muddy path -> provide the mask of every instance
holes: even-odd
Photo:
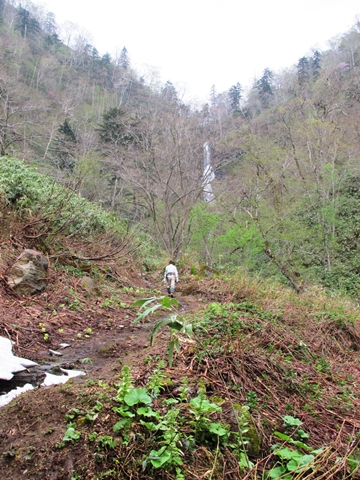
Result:
[[[44,351],[40,359],[53,367],[70,369],[72,368],[81,369],[89,375],[105,379],[111,378],[121,365],[126,364],[130,366],[138,363],[147,357],[153,357],[162,353],[166,347],[166,340],[169,335],[168,331],[160,331],[153,346],[150,346],[149,338],[156,322],[161,319],[166,317],[171,313],[161,312],[156,319],[152,318],[142,323],[136,323],[132,321],[115,322],[109,330],[98,329],[94,331],[86,338],[69,342],[68,347],[57,350],[53,353]],[[173,313],[180,315],[188,313],[196,308],[197,302],[190,297],[182,297],[178,296],[179,306]]]
[[[162,318],[166,318],[171,313],[163,311],[157,314],[157,318],[151,317],[140,323],[134,323],[136,309],[130,313],[113,309],[105,314],[98,309],[95,316],[85,314],[81,316],[77,315],[75,322],[71,313],[57,322],[57,329],[48,322],[38,322],[26,339],[33,348],[28,348],[18,338],[14,348],[17,354],[37,362],[38,366],[16,374],[11,382],[0,381],[0,391],[5,393],[29,383],[36,387],[42,383],[47,373],[58,375],[64,375],[61,369],[82,371],[87,375],[74,378],[73,382],[80,383],[91,379],[109,381],[118,373],[125,364],[136,368],[146,358],[151,358],[163,354],[166,349],[169,333],[167,329],[159,332],[153,346],[150,346],[149,338],[155,323]],[[197,308],[198,302],[192,297],[179,294],[177,295],[178,307],[172,311],[180,316]],[[46,330],[51,338],[51,342],[42,341],[36,340],[39,335],[39,325],[46,325]],[[18,331],[27,334],[31,330],[25,325],[21,325]]]
[[[151,369],[161,359],[166,359],[165,353],[169,344],[169,328],[159,330],[151,347],[149,338],[156,321],[173,313],[182,316],[194,311],[206,301],[180,290],[175,294],[179,304],[170,311],[158,310],[156,316],[147,317],[143,323],[134,323],[139,309],[130,307],[139,298],[159,297],[164,294],[160,281],[145,281],[138,275],[131,275],[132,280],[137,279],[138,283],[125,282],[128,272],[124,272],[122,287],[104,283],[100,296],[91,296],[79,288],[78,279],[65,275],[56,277],[50,290],[34,298],[18,298],[4,290],[0,295],[0,335],[13,341],[13,354],[37,362],[38,366],[15,375],[16,381],[10,389],[29,383],[33,383],[34,389],[23,393],[0,409],[0,444],[3,454],[0,459],[0,478],[16,480],[72,480],[76,469],[87,469],[83,465],[93,465],[83,478],[87,480],[97,478],[93,464],[93,454],[84,443],[75,444],[70,450],[59,448],[63,441],[67,423],[66,417],[74,408],[92,411],[98,398],[109,395],[108,400],[102,400],[104,409],[107,413],[104,420],[99,418],[91,428],[97,428],[99,432],[112,433],[114,414],[110,408],[113,392],[124,365],[130,366],[133,379],[141,383]],[[64,385],[40,386],[47,372],[58,375],[64,375],[60,369],[81,370],[86,375],[70,378]]]

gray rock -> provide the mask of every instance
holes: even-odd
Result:
[[[90,296],[90,297],[95,295],[99,296],[101,293],[98,284],[98,279],[94,279],[88,276],[85,276],[80,279],[80,286],[86,291],[88,296]]]
[[[42,292],[45,288],[48,281],[47,277],[48,269],[48,259],[39,252],[35,250],[25,249],[10,269],[7,276],[8,281],[8,285],[18,292],[25,295],[31,295]]]

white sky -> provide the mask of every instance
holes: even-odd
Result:
[[[335,36],[344,33],[353,26],[360,11],[360,0],[136,0],[40,0],[33,3],[44,5],[47,10],[55,14],[56,21],[60,26],[66,21],[73,22],[86,31],[90,41],[98,50],[101,55],[108,51],[112,56],[126,46],[133,69],[140,75],[154,69],[158,71],[160,82],[171,81],[186,100],[195,99],[207,101],[213,84],[219,94],[238,82],[245,89],[251,85],[255,77],[260,77],[266,67],[276,72],[293,65],[303,56],[311,53],[312,48],[327,49],[328,41]]]

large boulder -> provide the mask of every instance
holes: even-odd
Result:
[[[46,287],[48,280],[47,276],[48,272],[48,259],[36,250],[25,249],[10,269],[7,275],[8,281],[8,285],[19,293],[26,295],[31,295],[42,292]]]

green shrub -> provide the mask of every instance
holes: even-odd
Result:
[[[92,233],[104,233],[125,234],[125,226],[117,218],[115,213],[104,211],[100,206],[90,202],[68,189],[58,184],[51,178],[37,172],[35,168],[28,166],[25,162],[5,157],[0,157],[0,195],[7,205],[17,210],[25,209],[32,216],[41,218],[47,225],[51,224],[52,228],[65,234],[76,234],[80,236],[87,236]]]

